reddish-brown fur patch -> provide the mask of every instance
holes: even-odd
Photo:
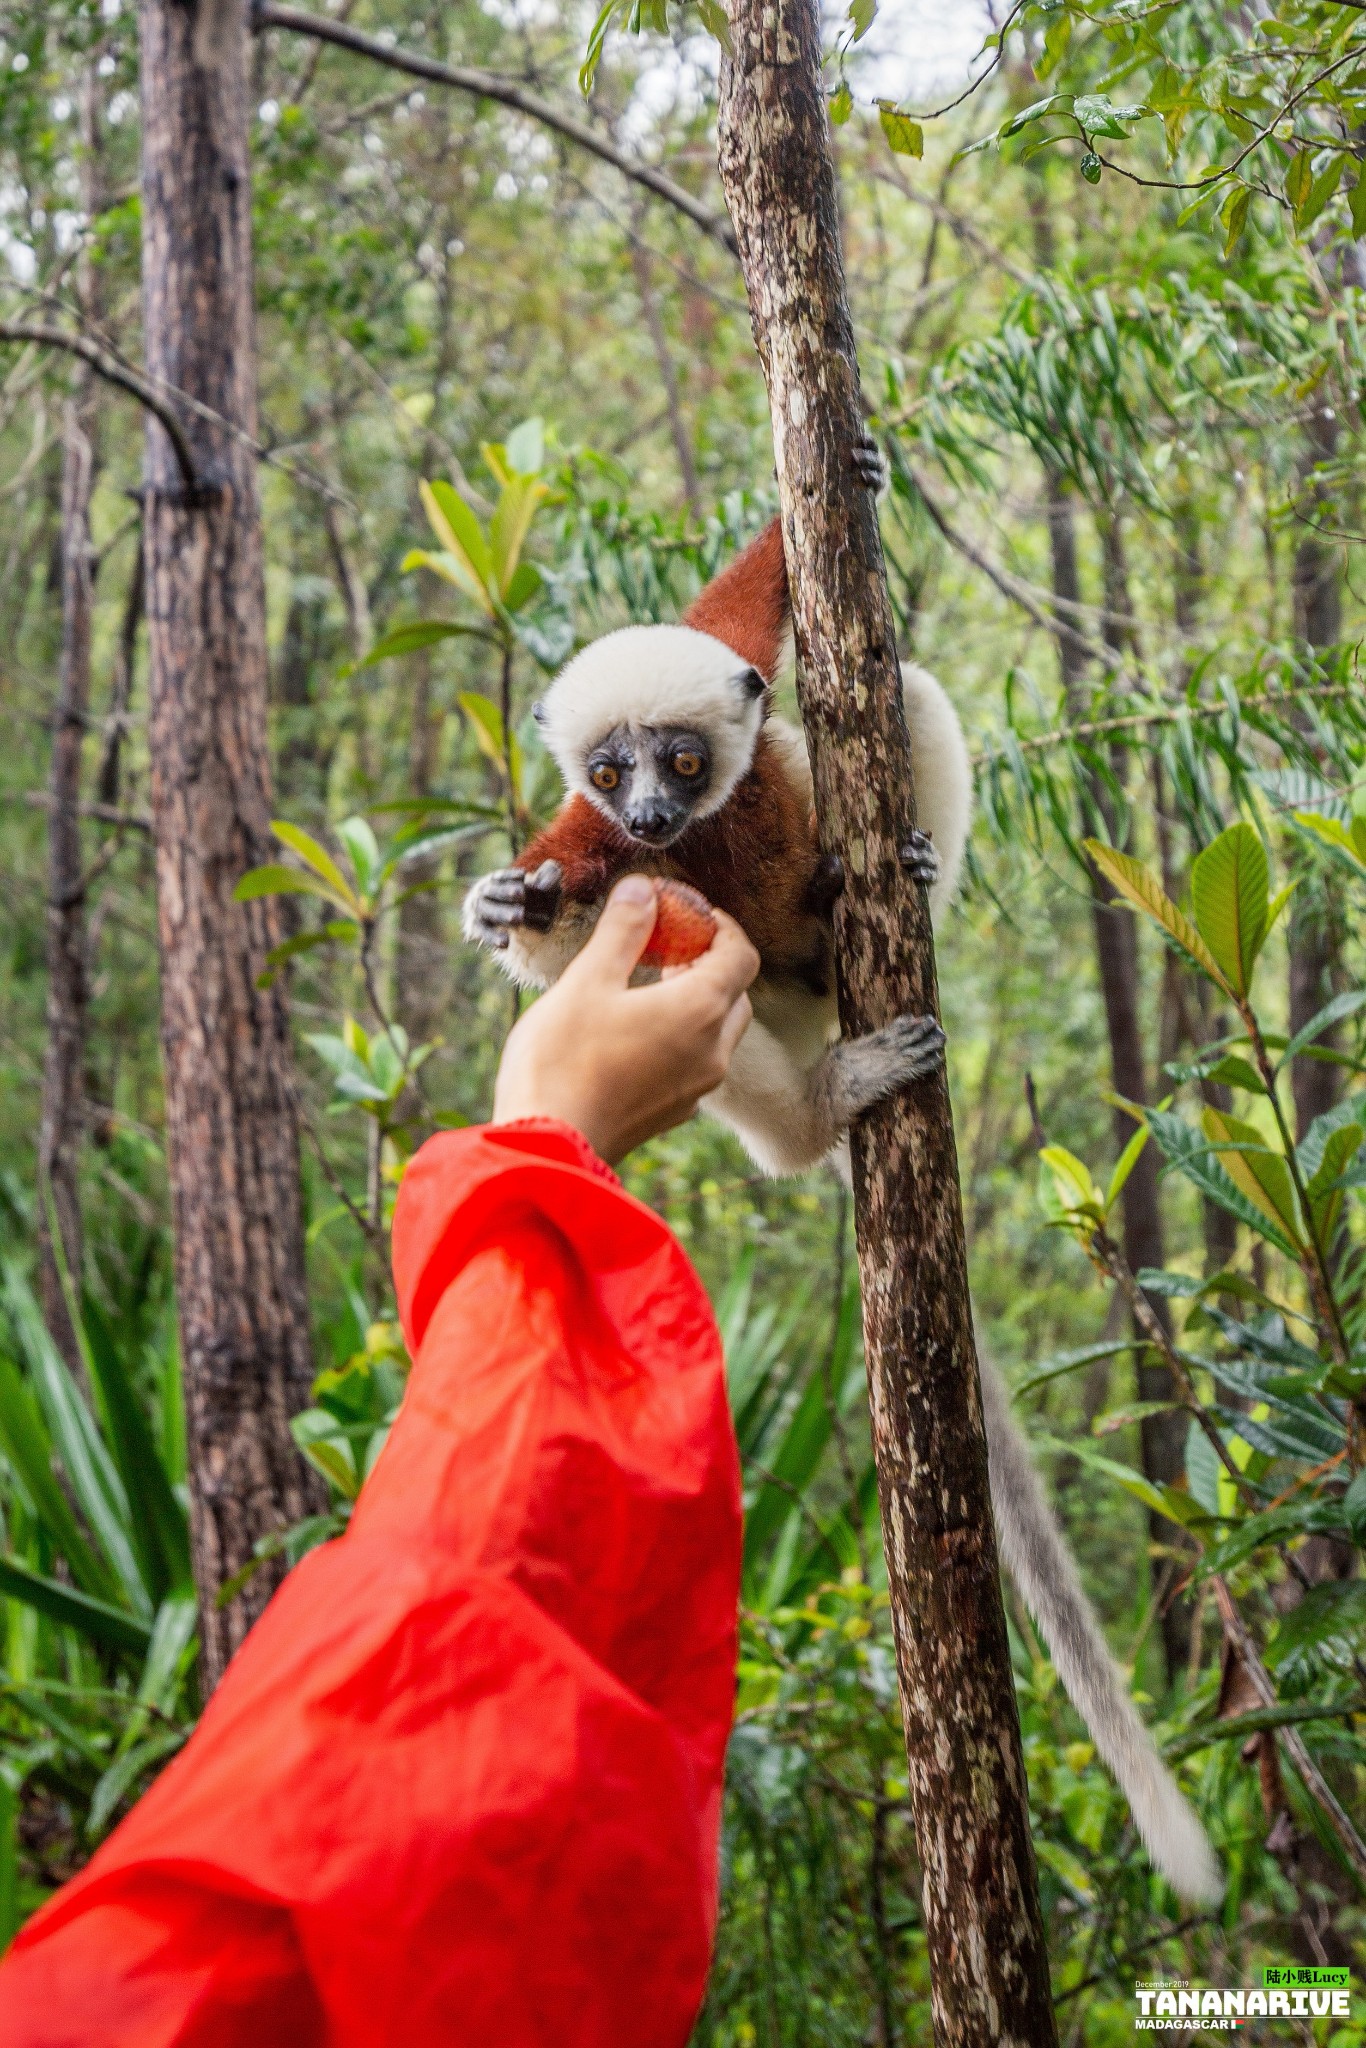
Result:
[[[682,623],[724,642],[772,683],[779,663],[791,613],[780,523],[775,519],[727,568],[702,590],[684,615]]]

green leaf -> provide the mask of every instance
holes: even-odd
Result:
[[[853,109],[853,99],[851,91],[846,81],[842,79],[829,101],[830,118],[833,125],[839,127],[848,123]]]
[[[888,103],[879,103],[879,117],[881,126],[892,152],[918,159],[923,157],[923,127]]]
[[[419,493],[430,524],[451,565],[451,571],[443,571],[492,618],[493,566],[488,546],[474,514],[448,482],[419,482]]]
[[[1311,153],[1308,148],[1300,148],[1292,159],[1286,175],[1284,189],[1294,211],[1297,226],[1299,225],[1301,212],[1308,199],[1313,180]]]
[[[586,98],[591,94],[607,33],[621,0],[604,0],[590,31],[585,57],[578,74],[579,89]]]
[[[173,1492],[158,1453],[140,1401],[97,1305],[87,1299],[82,1312],[88,1343],[87,1356],[92,1382],[113,1454],[118,1465],[130,1506],[130,1535],[137,1550],[143,1576],[154,1602],[165,1602],[172,1591],[183,1591],[194,1602],[187,1513]]]
[[[1114,1168],[1105,1196],[1105,1208],[1108,1213],[1121,1192],[1132,1172],[1149,1138],[1149,1128],[1145,1122],[1131,1136]]]
[[[34,1572],[17,1559],[0,1556],[0,1594],[19,1600],[61,1624],[76,1630],[99,1648],[144,1659],[152,1637],[150,1623],[89,1594]]]
[[[1229,987],[1239,996],[1247,993],[1253,969],[1267,930],[1269,877],[1265,850],[1254,828],[1241,820],[1224,831],[1196,857],[1191,870],[1191,897],[1197,926]]]
[[[351,901],[351,890],[339,867],[324,847],[307,832],[285,820],[272,820],[272,832],[288,847],[344,901]]]
[[[1185,1445],[1184,1464],[1187,1483],[1192,1497],[1212,1518],[1222,1513],[1220,1497],[1220,1480],[1227,1475],[1210,1441],[1193,1416],[1189,1424]]]
[[[270,864],[248,871],[238,882],[233,893],[235,901],[246,902],[273,895],[297,893],[311,893],[334,906],[353,911],[357,908],[349,888],[345,897],[340,896],[312,874],[282,865]]]
[[[45,1532],[60,1551],[81,1587],[97,1597],[112,1597],[116,1584],[104,1563],[91,1550],[68,1501],[53,1472],[51,1438],[15,1362],[0,1353],[0,1444]]]
[[[1083,179],[1092,185],[1096,185],[1100,182],[1104,167],[1101,158],[1092,151],[1086,151],[1079,160],[1079,171]]]
[[[1336,192],[1348,160],[1344,153],[1333,156],[1323,171],[1314,179],[1303,206],[1296,211],[1296,226],[1304,233],[1313,225]]]
[[[188,1738],[189,1729],[162,1729],[119,1756],[99,1778],[92,1793],[85,1825],[86,1837],[95,1838],[102,1832],[122,1800],[145,1770],[182,1747]]]
[[[344,680],[364,669],[387,659],[403,656],[453,637],[486,638],[485,629],[451,622],[424,620],[395,628],[376,642],[362,659],[343,668],[339,673],[340,680]],[[422,558],[421,565],[425,566],[428,560],[427,551],[416,551]],[[405,568],[411,557],[405,557]]]
[[[995,137],[998,142],[1013,136],[1054,109],[1066,95],[1053,93],[1015,114],[1000,126]]]
[[[720,0],[698,0],[699,13],[706,29],[719,43],[727,56],[734,57],[734,48],[727,16]]]
[[[1251,201],[1251,188],[1241,184],[1232,193],[1220,212],[1220,218],[1226,228],[1225,257],[1231,256],[1244,230]]]
[[[1151,111],[1145,104],[1137,103],[1115,105],[1104,95],[1079,95],[1074,99],[1071,112],[1086,134],[1098,134],[1116,140],[1127,139],[1128,125],[1144,117]]]
[[[1160,1146],[1167,1158],[1196,1186],[1198,1190],[1292,1258],[1298,1258],[1300,1247],[1268,1214],[1264,1205],[1249,1200],[1220,1163],[1208,1142],[1176,1114],[1150,1109],[1146,1115]]]
[[[1329,1580],[1311,1587],[1297,1605],[1281,1616],[1267,1648],[1267,1661],[1274,1669],[1293,1655],[1335,1640],[1357,1650],[1366,1632],[1366,1579]]]
[[[1334,1024],[1366,1008],[1366,988],[1346,992],[1334,998],[1314,1015],[1288,1042],[1278,1064],[1278,1071]]]
[[[504,734],[502,717],[498,706],[480,693],[466,692],[459,695],[458,702],[469,718],[479,747],[502,777],[506,777],[508,763],[504,748]],[[511,741],[512,768],[514,787],[520,783],[520,749],[514,735]]]
[[[344,1434],[333,1417],[324,1410],[313,1407],[291,1418],[289,1426],[296,1445],[305,1457],[344,1498],[354,1500],[359,1494],[359,1481],[349,1447]]]
[[[1307,1184],[1306,1190],[1318,1244],[1325,1248],[1329,1246],[1335,1232],[1344,1197],[1344,1188],[1338,1184],[1347,1166],[1366,1137],[1366,1131],[1354,1122],[1341,1127],[1330,1134],[1324,1147],[1321,1163]]]
[[[502,492],[490,526],[490,547],[492,568],[499,594],[506,597],[519,565],[522,547],[538,506],[548,495],[548,488],[542,481],[514,475]]]
[[[50,1434],[78,1507],[113,1570],[120,1589],[136,1613],[151,1618],[152,1604],[129,1534],[129,1504],[122,1480],[70,1371],[47,1330],[30,1289],[15,1265],[5,1262],[6,1305],[25,1354],[31,1376]]]
[[[537,477],[544,466],[544,428],[542,418],[534,416],[519,424],[509,435],[504,448],[507,466],[514,475],[527,479]]]
[[[1349,193],[1349,206],[1353,237],[1360,240],[1366,236],[1366,174],[1359,173]]]
[[[507,611],[515,614],[536,596],[542,588],[543,580],[540,570],[530,561],[521,559],[511,577],[504,593],[504,601]]]
[[[850,0],[847,17],[853,27],[852,41],[856,43],[862,39],[871,27],[876,17],[878,0]]]
[[[368,900],[373,898],[379,886],[381,875],[382,861],[373,830],[363,817],[353,815],[336,826],[337,836],[345,846],[354,868],[359,889]]]
[[[1202,1125],[1221,1165],[1246,1198],[1299,1247],[1301,1225],[1294,1187],[1287,1160],[1270,1146],[1257,1127],[1208,1105],[1203,1112]]]
[[[1086,839],[1082,846],[1100,872],[1127,901],[1154,921],[1207,977],[1226,994],[1233,993],[1203,937],[1165,893],[1158,879],[1136,859],[1096,840]]]

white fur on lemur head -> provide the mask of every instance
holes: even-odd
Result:
[[[542,735],[569,789],[580,793],[612,816],[590,781],[586,764],[593,749],[620,725],[643,731],[666,722],[704,732],[711,750],[711,778],[693,813],[698,818],[720,809],[750,765],[770,701],[765,677],[724,642],[683,624],[622,627],[586,647],[562,669],[535,712]]]

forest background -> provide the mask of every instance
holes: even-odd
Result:
[[[1023,1612],[1006,1593],[1061,2029],[1072,2043],[1128,2039],[1136,1973],[1249,1984],[1263,1962],[1362,1963],[1363,1643],[1359,1227],[1363,717],[1357,670],[1365,24],[1346,6],[1017,7],[1007,20],[861,1],[827,21],[846,258],[866,390],[891,474],[882,517],[902,650],[945,680],[976,750],[979,812],[969,881],[938,945],[979,1335],[1007,1372],[1114,1647],[1214,1838],[1231,1883],[1220,1913],[1192,1918],[1154,1877]],[[284,907],[262,975],[288,996],[316,1387],[283,1447],[297,1501],[226,1590],[249,1600],[306,1547],[340,1530],[403,1392],[384,1238],[402,1162],[432,1129],[485,1115],[512,992],[459,938],[459,894],[559,801],[529,710],[546,675],[580,643],[627,619],[667,618],[774,510],[768,414],[713,165],[720,9],[447,6],[341,0],[327,15],[375,46],[349,52],[258,11],[251,77],[259,407],[276,858],[242,893]],[[4,5],[0,19],[0,683],[12,743],[0,768],[4,978],[0,986],[0,1535],[0,1939],[82,1860],[188,1734],[200,1701],[163,1083],[140,510],[143,429],[137,17],[126,4]],[[835,1177],[766,1183],[727,1137],[701,1121],[643,1149],[625,1179],[678,1230],[718,1303],[747,1475],[744,1653],[730,1772],[718,1954],[699,2042],[922,2041],[928,1991],[863,1391],[849,1213]],[[1196,876],[1197,938],[1169,912],[1215,840],[1252,933],[1220,951],[1214,868]],[[381,63],[401,53],[494,79],[406,75]],[[1145,862],[1148,876],[1086,858],[1087,833]],[[930,119],[935,51],[964,64]],[[1118,879],[1166,931],[1106,906]]]

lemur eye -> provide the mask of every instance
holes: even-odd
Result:
[[[591,771],[591,780],[597,789],[604,792],[610,792],[618,786],[620,775],[618,768],[610,762],[600,762]]]
[[[702,769],[702,760],[697,752],[685,748],[675,752],[672,757],[672,767],[677,774],[685,778],[695,777]]]

